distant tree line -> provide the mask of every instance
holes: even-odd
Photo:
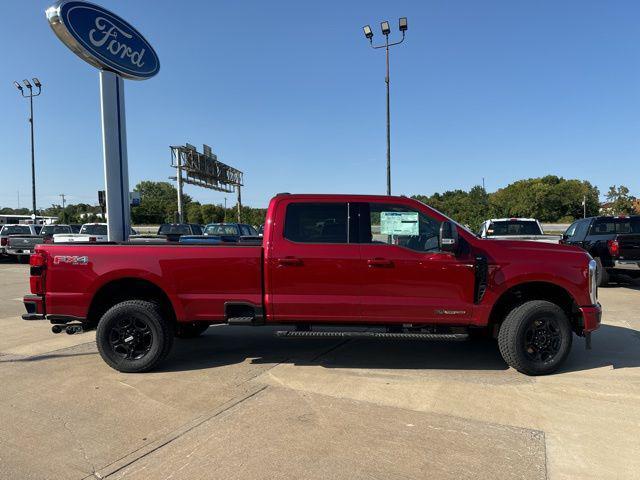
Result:
[[[586,200],[586,216],[594,216],[600,214],[599,189],[586,181],[570,179],[550,175],[544,177],[519,180],[490,194],[480,186],[475,186],[468,191],[458,190],[436,193],[430,196],[418,195],[412,197],[433,207],[459,222],[468,225],[476,231],[483,220],[491,218],[530,217],[551,223],[568,223],[583,216],[583,200]],[[629,188],[622,186],[618,187],[612,186],[606,198],[612,206],[607,213],[614,215],[635,213],[636,199],[629,195]]]
[[[568,223],[583,216],[583,199],[586,199],[586,215],[592,217],[601,213],[611,215],[626,215],[640,212],[640,201],[630,194],[629,189],[623,185],[610,187],[606,195],[607,202],[601,206],[599,200],[599,190],[587,181],[550,176],[520,180],[491,193],[486,192],[481,186],[475,186],[468,191],[454,190],[430,195],[416,195],[412,197],[433,207],[459,222],[477,230],[482,221],[490,218],[513,217],[532,217],[548,223]],[[170,182],[142,181],[133,189],[140,193],[141,204],[131,209],[132,223],[138,225],[154,225],[175,221],[177,212],[177,190]],[[184,193],[183,200],[186,222],[200,224],[237,221],[237,212],[235,204],[226,209],[220,204],[201,204]],[[58,216],[61,223],[82,223],[100,220],[101,207],[82,203],[66,205],[65,209],[55,204],[38,212],[42,215]],[[265,223],[266,209],[243,206],[241,214],[242,222],[257,226]],[[0,214],[31,214],[29,209],[0,208]]]

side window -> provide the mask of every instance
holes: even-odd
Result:
[[[192,228],[193,228],[193,234],[196,235],[203,235],[203,231],[201,226],[196,224],[194,224]]]
[[[240,225],[241,233],[242,236],[250,236],[251,234],[249,227],[246,225]]]
[[[565,232],[565,234],[569,239],[573,239],[572,238],[575,234],[576,229],[579,222],[575,221],[577,222],[572,223]]]
[[[578,221],[575,230],[573,237],[574,240],[578,241],[582,241],[585,239],[587,232],[589,226],[591,222],[591,220],[589,220],[585,219],[585,220]]]
[[[360,237],[361,243],[383,243],[401,246],[418,252],[439,251],[439,233],[441,222],[413,208],[394,204],[385,204],[371,203],[365,205],[361,210]],[[369,211],[367,216],[367,205]]]
[[[330,203],[292,203],[287,206],[284,230],[284,237],[294,242],[305,243],[347,243],[348,233],[348,210],[347,203]]]

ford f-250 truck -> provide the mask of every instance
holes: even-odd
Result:
[[[72,333],[97,326],[96,339],[100,355],[111,367],[124,372],[142,372],[156,367],[169,353],[174,337],[196,337],[212,323],[250,326],[280,324],[290,327],[278,333],[284,336],[324,336],[458,340],[485,333],[497,338],[500,352],[509,366],[532,376],[554,372],[570,352],[573,334],[588,337],[599,326],[601,313],[595,278],[595,262],[580,248],[542,243],[483,240],[437,211],[413,199],[387,196],[279,194],[271,200],[267,214],[263,242],[208,245],[62,244],[40,245],[30,259],[31,295],[25,296],[26,320],[49,319],[54,331]],[[340,326],[340,330],[314,328],[327,325]]]

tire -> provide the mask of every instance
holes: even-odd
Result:
[[[573,334],[570,322],[562,309],[551,302],[540,300],[533,300],[525,303],[513,309],[506,317],[500,328],[498,336],[498,344],[500,352],[506,363],[518,371],[527,375],[545,375],[556,371],[565,360],[571,348]]]
[[[208,329],[209,324],[205,322],[193,322],[189,323],[178,323],[175,330],[175,337],[183,339],[189,339],[198,337]]]
[[[606,286],[609,282],[609,274],[605,267],[603,267],[602,263],[599,257],[595,259],[597,264],[596,271],[596,278],[598,287],[602,286]]]
[[[130,373],[144,372],[154,369],[170,352],[173,342],[174,333],[173,325],[162,315],[161,310],[157,304],[152,302],[139,300],[127,300],[113,306],[103,315],[97,326],[96,341],[100,355],[109,366],[121,372]],[[134,341],[128,340],[134,336]]]

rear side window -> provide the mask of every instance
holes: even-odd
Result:
[[[0,230],[0,234],[5,235],[30,235],[31,232],[29,227],[25,225],[13,225],[11,226],[5,226]]]
[[[640,233],[640,226],[638,223],[639,219],[619,218],[603,218],[596,220],[591,229],[590,235],[608,235],[617,234],[636,233]]]
[[[346,203],[292,203],[287,206],[284,231],[284,237],[289,240],[301,243],[348,243],[348,230],[347,225],[348,209]]]
[[[523,235],[543,235],[537,222],[533,221],[526,221],[515,220],[509,221],[491,222],[487,231],[487,235],[492,236]]]
[[[587,219],[579,221],[575,223],[577,223],[577,224],[574,235],[573,234],[573,239],[577,241],[581,241],[585,239],[589,225],[590,225],[591,220]]]
[[[87,225],[83,225],[80,231],[81,234],[95,235],[99,235],[103,236],[108,234],[107,229],[107,225],[85,224]]]

